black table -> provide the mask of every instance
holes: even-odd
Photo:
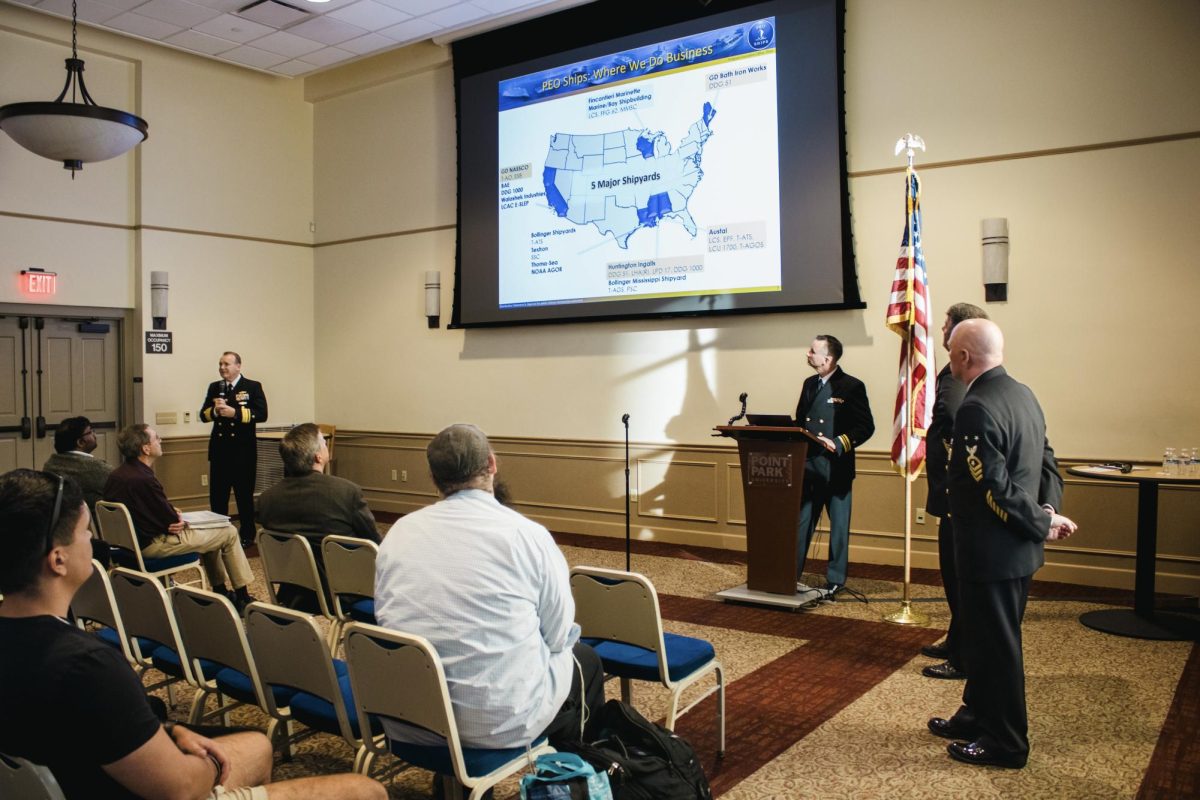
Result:
[[[1161,484],[1200,486],[1200,476],[1167,475],[1160,467],[1136,467],[1129,473],[1093,466],[1076,466],[1066,470],[1072,475],[1106,481],[1136,483],[1138,487],[1137,531],[1135,565],[1135,596],[1133,609],[1109,609],[1087,612],[1081,615],[1080,620],[1087,627],[1104,632],[1127,637],[1160,640],[1200,640],[1200,619],[1193,615],[1167,613],[1156,609],[1154,604],[1157,548],[1158,489]]]

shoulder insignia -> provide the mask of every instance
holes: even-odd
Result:
[[[981,460],[976,454],[979,445],[971,446],[966,446],[967,456],[966,460],[971,476],[977,483],[982,481],[983,473],[983,465]]]

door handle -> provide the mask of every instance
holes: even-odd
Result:
[[[32,433],[31,420],[29,416],[22,416],[20,426],[22,440],[31,438]]]
[[[47,430],[45,417],[39,415],[36,419],[36,424],[37,438],[41,439],[45,438]]]

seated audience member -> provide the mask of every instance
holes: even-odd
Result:
[[[96,437],[88,418],[80,416],[65,419],[57,425],[54,440],[55,452],[45,463],[43,470],[72,478],[80,485],[89,510],[94,511],[95,501],[103,499],[103,492],[107,479],[113,468],[104,461],[91,455],[97,448]]]
[[[248,594],[248,586],[253,577],[236,530],[231,524],[216,528],[193,529],[183,522],[179,510],[171,505],[151,466],[163,453],[160,438],[154,429],[142,422],[125,428],[118,434],[118,447],[125,461],[110,474],[104,490],[104,500],[123,503],[129,511],[143,555],[156,558],[198,552],[213,591],[228,595],[240,611],[255,599]],[[226,572],[232,581],[233,593],[226,588]]]
[[[315,423],[305,423],[292,428],[282,439],[279,447],[284,466],[284,479],[262,493],[257,504],[258,522],[267,530],[302,534],[310,541],[323,588],[328,592],[320,540],[331,534],[357,537],[379,543],[381,539],[372,514],[358,486],[350,481],[324,473],[329,460],[329,451],[324,437]],[[319,610],[312,591],[285,583],[276,596],[281,605],[310,612]]]
[[[600,659],[590,647],[580,644],[566,562],[546,528],[501,505],[492,494],[498,463],[485,434],[473,425],[458,424],[441,431],[427,447],[428,466],[443,500],[400,518],[383,541],[376,567],[376,615],[381,626],[425,637],[435,646],[443,665],[463,745],[480,748],[521,748],[544,734],[553,742],[580,739],[584,717],[604,702]],[[435,744],[441,740],[427,732],[385,719],[384,726],[393,739],[420,744]]]
[[[97,440],[89,420],[84,416],[66,418],[58,424],[54,438],[55,452],[46,462],[43,469],[48,472],[73,478],[80,486],[89,512],[94,513],[95,501],[103,499],[104,486],[113,468],[106,462],[91,455],[97,447]],[[107,546],[97,540],[93,544],[95,557],[106,567],[110,566],[111,558]]]
[[[69,800],[120,798],[220,798],[227,800],[286,800],[290,798],[384,800],[384,787],[364,776],[350,775],[310,778],[264,786],[270,779],[272,752],[269,740],[258,732],[244,732],[208,739],[181,725],[159,723],[137,678],[118,650],[66,622],[71,599],[93,570],[83,493],[73,479],[27,470],[16,470],[0,476],[0,591],[4,596],[0,618],[0,752],[48,766]]]

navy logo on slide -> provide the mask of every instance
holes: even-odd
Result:
[[[761,20],[752,24],[747,34],[747,41],[752,48],[758,50],[768,47],[773,43],[774,33],[772,24],[766,20]]]

